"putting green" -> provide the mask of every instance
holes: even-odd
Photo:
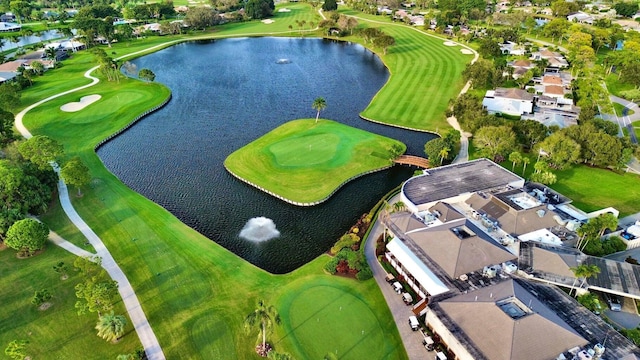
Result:
[[[240,179],[258,188],[284,200],[299,205],[311,205],[324,201],[346,182],[361,175],[391,166],[394,154],[405,152],[406,146],[401,142],[328,120],[301,119],[289,122],[275,129],[251,143],[229,155],[224,163],[227,170]]]
[[[318,284],[304,289],[290,289],[286,292],[293,295],[284,299],[283,303],[279,306],[285,335],[278,342],[285,342],[287,349],[295,349],[296,357],[307,359],[322,359],[329,353],[334,353],[341,359],[367,359],[373,354],[380,356],[390,353],[385,350],[384,332],[377,318],[368,305],[345,289],[338,287]]]

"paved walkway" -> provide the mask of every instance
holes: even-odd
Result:
[[[165,356],[137,298],[134,291],[125,274],[119,267],[102,241],[84,221],[75,210],[70,201],[66,184],[60,179],[58,183],[58,190],[61,206],[69,218],[93,246],[96,251],[96,255],[102,259],[102,265],[112,279],[118,282],[118,289],[135,330],[144,348],[149,360],[164,360]],[[100,80],[90,75],[98,67],[94,67],[85,72],[84,76],[92,80],[89,84],[48,97],[29,106],[16,115],[15,122],[16,127],[23,137],[28,139],[33,136],[23,124],[23,117],[30,110],[53,99],[93,86]],[[52,241],[75,254],[76,250],[54,236]],[[53,168],[59,176],[60,169],[58,165],[54,163]],[[84,256],[85,252],[80,252]]]
[[[412,360],[421,360],[427,357],[429,354],[422,344],[423,336],[420,331],[412,331],[408,323],[409,316],[413,315],[412,307],[405,304],[402,299],[385,280],[387,274],[378,261],[375,255],[375,245],[376,239],[384,232],[384,227],[378,219],[373,225],[368,238],[365,244],[365,254],[369,265],[373,273],[375,279],[381,291],[392,314],[409,359]],[[400,200],[400,196],[397,195],[388,201],[392,204]]]

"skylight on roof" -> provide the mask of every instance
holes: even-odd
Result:
[[[497,301],[496,304],[499,308],[513,319],[516,320],[521,318],[531,313],[530,309],[515,297],[511,297],[509,298]]]
[[[465,239],[476,235],[473,231],[463,224],[462,226],[451,228],[451,231],[460,239]]]

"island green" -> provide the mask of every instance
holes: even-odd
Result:
[[[361,175],[391,166],[393,158],[406,150],[406,146],[399,141],[348,126],[334,121],[326,120],[303,119],[289,122],[282,125],[231,154],[225,161],[225,166],[233,175],[250,184],[292,203],[309,205],[324,201],[346,182]]]

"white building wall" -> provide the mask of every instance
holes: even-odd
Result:
[[[425,322],[441,339],[447,346],[451,352],[453,352],[458,360],[475,360],[468,351],[447,328],[440,320],[434,312],[429,308],[426,314]]]

